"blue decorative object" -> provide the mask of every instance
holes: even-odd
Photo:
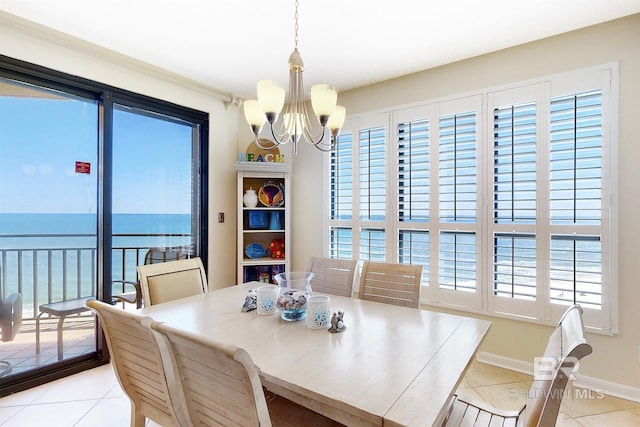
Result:
[[[280,212],[276,211],[272,211],[271,213],[270,211],[269,229],[272,230],[281,230],[283,229],[280,218]]]
[[[255,229],[266,228],[267,226],[267,211],[248,211],[249,228]]]
[[[245,249],[245,254],[246,254],[248,258],[260,258],[264,256],[266,252],[265,250],[260,244],[256,243],[250,243]]]

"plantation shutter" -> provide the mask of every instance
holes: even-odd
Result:
[[[353,259],[353,232],[351,224],[353,217],[353,132],[346,131],[337,137],[335,149],[331,152],[330,163],[330,205],[329,256],[333,258],[346,259]]]
[[[352,220],[353,190],[353,134],[349,132],[338,136],[335,148],[331,153],[330,178],[331,220]]]
[[[535,103],[524,104],[498,108],[494,109],[494,151],[493,160],[494,194],[493,198],[494,218],[494,223],[535,223],[536,219],[536,108]]]
[[[429,123],[427,119],[402,123],[397,125],[398,185],[398,222],[429,222],[429,194],[430,190],[429,173]]]
[[[359,212],[361,220],[382,221],[386,219],[386,135],[384,126],[360,130],[359,135],[359,146],[360,150],[359,159],[359,185],[360,195]]]
[[[477,137],[476,126],[476,112],[468,112],[441,117],[439,125],[439,217],[441,222],[476,222],[476,200],[477,166],[476,141]]]
[[[553,227],[550,249],[550,302],[565,304],[580,303],[586,308],[600,309],[602,304],[602,270],[603,266],[600,227],[602,223],[602,90],[596,90],[551,99],[550,156],[550,220]]]
[[[438,215],[440,224],[438,251],[438,265],[439,289],[444,290],[476,294],[478,269],[477,260],[477,237],[476,233],[477,211],[477,182],[478,178],[477,161],[477,134],[476,111],[465,112],[443,115],[439,119],[438,179],[439,203]],[[470,231],[463,231],[466,227]]]

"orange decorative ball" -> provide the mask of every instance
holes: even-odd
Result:
[[[271,257],[280,259],[285,257],[285,254],[284,239],[273,239],[269,245],[268,249],[270,256]]]

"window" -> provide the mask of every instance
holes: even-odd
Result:
[[[423,265],[422,300],[424,302],[554,324],[568,304],[581,303],[587,327],[607,333],[615,332],[617,323],[610,307],[616,297],[615,270],[611,261],[615,226],[608,215],[611,193],[615,191],[608,157],[617,149],[609,134],[615,123],[612,81],[617,65],[608,65],[502,88],[481,91],[472,95],[348,119],[342,138],[350,144],[348,151],[336,150],[331,163],[332,214],[330,224],[330,256],[337,256],[338,240],[343,246],[339,252],[356,258]],[[335,197],[340,186],[347,188],[344,201]],[[392,129],[392,138],[386,138],[386,129]]]

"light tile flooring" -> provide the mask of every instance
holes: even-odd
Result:
[[[120,389],[110,365],[106,365],[0,399],[0,427],[44,426],[51,427],[85,426],[90,427],[110,427],[129,426],[130,403]],[[640,404],[612,397],[583,393],[572,389],[563,400],[558,426],[640,426]],[[526,398],[526,393],[531,383],[530,376],[480,363],[474,361],[461,385],[460,392],[505,410],[519,409]],[[154,422],[148,421],[147,426],[158,426]]]

